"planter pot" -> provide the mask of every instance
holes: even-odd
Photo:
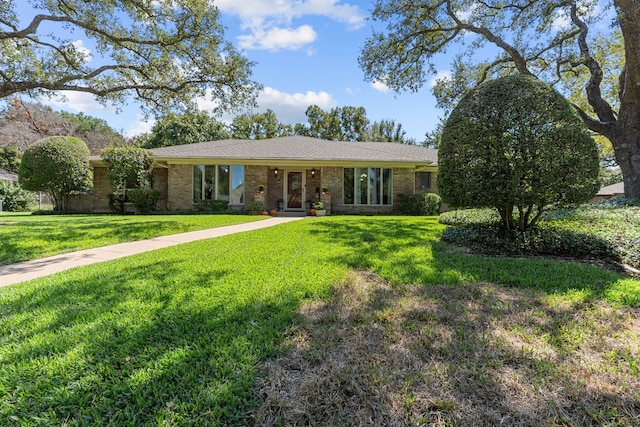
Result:
[[[316,216],[321,217],[321,216],[325,216],[326,214],[326,210],[317,210],[316,208]]]

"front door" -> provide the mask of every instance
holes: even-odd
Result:
[[[302,172],[288,172],[287,177],[287,209],[302,209],[303,205],[303,176]]]

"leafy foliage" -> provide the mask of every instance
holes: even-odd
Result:
[[[441,204],[441,198],[437,194],[431,193],[424,194],[398,194],[396,200],[399,211],[402,215],[423,216],[427,216],[438,215]]]
[[[580,258],[596,258],[624,262],[640,269],[640,241],[636,238],[640,223],[640,202],[621,197],[600,202],[572,208],[557,209],[546,212],[536,228],[520,233],[505,230],[499,226],[501,221],[495,210],[485,209],[472,209],[446,212],[440,216],[439,221],[450,226],[443,233],[442,240],[471,248],[477,252],[493,254],[524,255],[551,255]]]
[[[73,136],[82,139],[87,145],[91,154],[95,155],[99,154],[100,150],[109,146],[124,142],[123,136],[109,126],[104,120],[85,115],[81,113],[75,114],[62,111],[58,112],[40,103],[28,102],[16,97],[10,99],[7,106],[0,115],[0,144],[6,144],[17,147],[21,152],[37,141],[48,136]]]
[[[34,193],[23,189],[18,185],[4,181],[0,181],[0,200],[2,200],[2,211],[17,212],[28,211],[30,207],[31,207],[37,203],[37,195]]]
[[[68,195],[74,192],[80,192],[89,191],[92,187],[92,173],[89,167],[89,150],[83,141],[74,137],[53,136],[42,139],[24,152],[19,171],[19,181],[24,189],[32,191],[43,191],[49,195],[54,205],[54,211],[66,210]]]
[[[195,200],[194,203],[194,208],[199,211],[204,212],[213,212],[220,213],[228,211],[228,206],[229,202],[225,200]]]
[[[107,168],[107,177],[111,185],[113,194],[109,195],[110,205],[115,212],[124,213],[128,189],[148,189],[152,188],[153,180],[153,162],[148,151],[138,147],[119,146],[108,148],[102,151],[101,157]]]
[[[439,79],[433,87],[439,106],[449,110],[470,89],[490,79],[515,73],[534,76],[564,88],[585,124],[594,132],[606,136],[611,142],[624,180],[626,197],[640,198],[640,165],[637,160],[640,144],[637,134],[640,123],[640,91],[630,89],[640,86],[640,17],[637,2],[624,0],[611,2],[570,0],[553,2],[542,0],[504,2],[496,1],[478,2],[474,0],[428,0],[417,3],[411,0],[378,0],[373,7],[372,20],[383,25],[373,25],[374,31],[362,50],[359,62],[368,81],[380,81],[394,90],[419,90],[436,71],[434,61],[438,55],[453,47],[462,48],[452,61],[450,77]],[[609,14],[616,16],[608,30],[598,22]]]
[[[133,205],[136,213],[143,214],[151,212],[156,210],[156,205],[160,198],[160,192],[157,190],[145,188],[134,188],[127,190],[126,196]]]
[[[142,138],[141,142],[141,146],[145,148],[155,148],[169,146],[198,143],[215,140],[229,139],[231,136],[224,124],[214,119],[204,112],[199,111],[195,113],[188,112],[183,114],[168,113],[155,123],[150,134]]]
[[[265,113],[251,114],[245,114],[235,117],[230,127],[232,136],[234,139],[251,139],[255,140],[288,136],[293,134],[293,126],[281,123],[277,118],[276,114],[269,108]]]
[[[9,146],[7,147],[0,147],[0,170],[8,171],[14,173],[18,173],[20,161],[19,162],[20,151],[17,147],[13,146]]]
[[[48,95],[53,91],[78,91],[98,96],[102,101],[123,104],[131,94],[140,102],[145,112],[166,112],[177,109],[186,111],[196,107],[195,98],[209,95],[218,102],[222,110],[251,104],[259,88],[250,78],[252,63],[236,51],[231,44],[224,41],[224,29],[220,22],[219,10],[209,0],[113,1],[88,2],[83,0],[49,1],[28,1],[33,15],[18,18],[14,0],[2,2],[0,9],[0,56],[6,65],[0,74],[0,98],[28,92],[30,96]],[[75,42],[77,37],[64,38],[63,33],[83,32],[95,45],[90,54]],[[99,57],[101,61],[91,61],[91,57]]]
[[[549,86],[531,77],[515,75],[485,83],[465,96],[451,114],[444,128],[439,154],[438,186],[444,201],[454,207],[495,207],[500,214],[505,228],[523,231],[534,226],[548,205],[554,204],[559,206],[587,201],[595,195],[599,187],[598,176],[599,169],[597,148],[588,131],[570,104]]]

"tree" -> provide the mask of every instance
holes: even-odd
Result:
[[[582,98],[587,100],[574,106],[589,129],[605,136],[612,142],[616,160],[623,173],[626,197],[640,198],[640,79],[640,11],[637,0],[615,0],[608,6],[596,1],[562,0],[515,0],[510,2],[465,0],[429,0],[418,2],[407,0],[377,0],[372,15],[372,20],[386,23],[386,30],[374,32],[365,44],[358,62],[369,81],[379,80],[398,92],[405,89],[416,91],[425,84],[428,72],[436,71],[431,59],[456,43],[465,43],[469,49],[454,60],[451,80],[441,79],[434,89],[441,105],[452,105],[467,90],[491,78],[515,72],[536,77],[551,83],[557,82],[568,87],[576,87],[581,79],[586,81]],[[616,33],[624,45],[613,52],[624,52],[622,62],[611,64],[618,79],[613,86],[608,84],[602,58],[618,56],[602,54],[608,50],[604,43],[616,43]],[[613,7],[616,15],[616,29],[613,35],[594,34],[599,19],[607,13],[602,7]],[[478,60],[477,51],[487,44],[497,47],[501,54],[489,61]]]
[[[124,213],[124,205],[127,200],[127,190],[134,189],[151,190],[153,185],[153,160],[151,159],[149,151],[138,147],[124,146],[117,146],[115,147],[110,147],[102,151],[101,157],[107,169],[107,176],[112,188],[112,192],[109,196],[110,200],[110,204],[115,211],[120,213]]]
[[[559,206],[584,202],[594,197],[599,187],[598,175],[599,167],[598,151],[595,142],[576,111],[568,101],[546,84],[529,76],[513,75],[484,83],[467,94],[454,109],[444,127],[439,153],[438,186],[444,201],[454,207],[492,207],[497,209],[506,228],[523,231],[534,226],[548,205],[554,204]]]
[[[319,138],[327,140],[346,141],[363,141],[369,122],[366,116],[366,109],[362,107],[344,106],[346,107],[336,107],[327,112],[323,110],[317,105],[307,107],[306,114],[308,121],[308,126],[295,126],[296,134]]]
[[[265,113],[251,114],[244,114],[234,118],[231,126],[232,137],[236,139],[263,139],[281,137],[293,135],[293,130],[292,126],[279,122],[275,113],[269,108]]]
[[[124,139],[121,134],[112,129],[104,120],[78,113],[56,112],[51,107],[38,103],[26,102],[19,98],[11,98],[6,109],[0,115],[0,138],[7,143],[14,145],[21,150],[25,150],[35,142],[47,136],[74,136],[83,140],[87,145],[92,155],[99,154],[100,150],[108,146],[123,143]]]
[[[403,128],[402,124],[398,123],[392,120],[383,119],[379,121],[374,121],[371,125],[367,127],[362,137],[364,141],[375,142],[394,142],[406,144],[415,145],[417,141],[406,137],[406,133]]]
[[[0,170],[3,170],[15,173],[18,173],[20,162],[19,160],[20,152],[15,146],[10,146],[6,147],[0,147]]]
[[[195,98],[209,96],[217,101],[221,110],[253,103],[259,86],[250,80],[252,63],[225,41],[218,8],[210,0],[179,0],[133,1],[129,0],[95,1],[78,0],[50,1],[25,0],[32,6],[33,16],[23,24],[16,11],[15,0],[5,0],[0,7],[0,55],[3,64],[0,68],[0,99],[27,92],[30,96],[51,95],[52,91],[77,91],[95,95],[102,101],[123,104],[131,94],[141,103],[141,108],[146,112],[167,112],[174,109],[187,111],[196,107]],[[80,33],[96,44],[90,52],[76,41],[73,32]]]
[[[72,192],[81,192],[90,190],[92,185],[92,174],[89,168],[89,151],[85,143],[78,138],[65,136],[55,136],[42,139],[24,152],[19,171],[19,182],[24,189],[32,191],[43,191],[49,195],[54,205],[54,210],[66,210],[68,197]]]
[[[212,118],[205,112],[199,111],[195,113],[189,112],[182,114],[169,113],[155,123],[150,134],[141,140],[141,146],[149,149],[161,147],[196,143],[214,140],[229,139],[231,136],[224,124]]]

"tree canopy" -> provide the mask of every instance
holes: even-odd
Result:
[[[140,144],[145,148],[154,148],[177,145],[189,144],[230,138],[232,136],[224,124],[214,119],[204,112],[200,111],[193,113],[189,112],[182,114],[169,113],[155,123],[150,134],[141,138]]]
[[[372,21],[386,24],[386,28],[375,30],[364,46],[359,61],[367,79],[381,81],[396,91],[408,90],[415,91],[422,87],[431,73],[435,72],[434,58],[451,47],[466,46],[452,63],[451,79],[441,79],[434,90],[441,106],[451,107],[470,89],[489,79],[516,72],[531,76],[568,89],[584,84],[581,103],[576,101],[576,90],[564,91],[572,99],[581,118],[592,131],[604,135],[612,142],[616,160],[623,172],[626,196],[640,198],[640,89],[640,17],[637,0],[615,0],[610,4],[593,0],[584,1],[574,0],[517,0],[506,2],[495,0],[480,2],[473,0],[429,0],[418,2],[407,0],[376,0],[372,14]],[[610,11],[614,12],[614,31],[602,34],[598,33],[600,21]],[[484,59],[478,52],[487,45],[496,48],[499,53],[493,58]]]
[[[280,137],[293,135],[293,126],[281,123],[277,118],[276,114],[269,108],[265,113],[245,114],[238,116],[234,119],[230,127],[233,139],[263,139]]]
[[[0,145],[12,145],[23,151],[39,140],[48,136],[74,136],[82,139],[88,145],[91,155],[98,155],[103,148],[111,145],[124,143],[124,137],[108,125],[104,120],[80,113],[56,112],[51,107],[35,102],[27,102],[19,98],[10,98],[6,108],[0,112]]]
[[[146,113],[194,109],[196,97],[209,96],[217,101],[220,109],[228,109],[252,103],[260,86],[250,80],[252,63],[224,40],[224,29],[220,22],[219,10],[210,0],[174,0],[140,1],[125,0],[97,1],[74,0],[56,1],[22,0],[31,6],[32,15],[26,19],[17,15],[15,0],[4,0],[0,5],[0,99],[27,92],[30,96],[50,95],[54,91],[77,91],[96,95],[100,100],[121,105],[130,96],[135,96]],[[92,44],[89,49],[78,44],[73,32],[83,34]]]
[[[528,76],[512,75],[485,83],[468,93],[454,109],[444,127],[439,152],[438,186],[444,201],[454,207],[497,208],[506,228],[524,230],[533,226],[549,204],[562,205],[585,202],[595,196],[599,186],[598,178],[599,164],[597,147],[588,130],[570,103],[546,84]]]

